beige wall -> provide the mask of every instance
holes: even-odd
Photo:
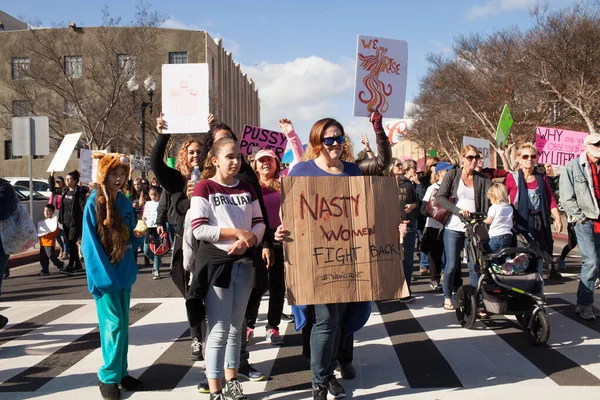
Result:
[[[232,54],[224,49],[220,40],[215,41],[205,31],[190,31],[171,29],[154,28],[156,36],[155,49],[148,53],[145,60],[136,61],[136,75],[141,84],[148,74],[154,76],[160,88],[160,73],[162,64],[167,64],[169,60],[169,52],[187,51],[189,63],[208,63],[210,74],[210,90],[212,94],[212,112],[216,114],[219,120],[230,125],[236,134],[241,132],[244,124],[260,126],[260,104],[257,90],[251,79],[241,72],[238,64],[234,63]],[[12,54],[16,44],[24,41],[25,36],[31,33],[27,31],[0,32],[0,99],[10,99],[15,96],[4,83],[11,80],[11,61],[13,57],[28,56],[27,48],[18,54]],[[0,176],[26,176],[28,172],[27,158],[16,160],[5,160],[5,140],[11,140],[11,131],[0,127]],[[77,53],[64,55],[83,55],[83,69],[86,69],[86,57],[94,48],[93,44],[95,33],[101,28],[84,28],[78,33],[69,28],[60,28],[61,33],[69,38],[78,35],[73,45]],[[43,159],[33,160],[33,176],[43,178],[47,176],[46,170],[53,157],[52,153]],[[9,125],[12,115],[0,109],[1,125]],[[74,152],[66,170],[78,168],[78,160]],[[160,94],[154,97],[154,116],[160,111]],[[146,141],[153,144],[152,126],[146,126]],[[127,37],[127,32],[137,28],[109,28],[123,30],[123,37]],[[126,135],[139,135],[139,128],[127,132]],[[55,34],[57,29],[48,30],[48,34]],[[81,131],[79,127],[73,127],[72,132]],[[138,113],[132,116],[137,123]]]

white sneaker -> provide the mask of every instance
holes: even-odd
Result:
[[[161,278],[160,273],[158,270],[153,270],[153,279],[156,280],[157,280]]]
[[[577,305],[575,311],[579,314],[582,319],[587,320],[594,320],[596,319],[596,315],[593,309],[593,305],[587,306],[583,306]]]
[[[591,307],[593,313],[596,317],[600,317],[600,309],[598,308],[593,304],[589,307]]]

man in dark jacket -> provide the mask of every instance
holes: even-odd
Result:
[[[0,221],[6,220],[16,210],[16,197],[14,189],[8,181],[0,178]],[[8,263],[9,255],[5,253],[2,242],[10,239],[8,238],[0,237],[0,295],[1,293],[2,280],[4,275],[4,270]],[[7,325],[8,319],[4,316],[0,314],[0,329]]]

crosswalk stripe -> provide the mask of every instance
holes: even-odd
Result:
[[[496,332],[490,329],[486,329],[480,322],[476,323],[475,328],[470,330],[462,328],[458,322],[454,311],[443,310],[443,295],[428,295],[420,298],[416,303],[409,305],[410,310],[440,352],[445,362],[447,362],[465,388],[472,388],[484,386],[492,386],[527,381],[530,385],[541,386],[554,383],[518,352],[513,349],[497,336]],[[419,353],[413,353],[413,357],[420,357]]]
[[[30,307],[29,311],[27,315],[31,315],[27,320],[10,324],[0,332],[0,346],[19,337],[26,335],[35,330],[78,309],[82,305],[63,305],[56,307],[52,307],[48,310],[44,311],[44,308],[40,309],[38,306]],[[26,311],[15,308],[15,313],[20,313],[22,318]],[[9,322],[12,322],[13,315],[8,315]]]
[[[378,302],[377,305],[382,315],[383,320],[394,349],[406,376],[410,388],[427,388],[462,387],[462,384],[450,365],[405,304],[395,300]]]
[[[88,304],[80,309],[81,317],[75,320],[83,323],[83,327],[76,327],[67,330],[55,332],[54,336],[67,334],[76,337],[73,341],[46,356],[38,357],[32,361],[29,357],[20,357],[26,359],[28,365],[35,364],[5,381],[0,386],[0,392],[29,392],[36,391],[84,358],[100,346],[99,334],[97,328],[97,318],[94,304]],[[160,303],[140,303],[130,308],[130,325],[155,309]],[[54,322],[61,326],[60,319]],[[74,325],[65,321],[65,326]]]
[[[595,331],[600,334],[600,319],[592,321],[587,321],[583,320],[575,310],[576,306],[568,301],[567,299],[560,297],[553,297],[547,299],[547,303],[552,309],[577,323]]]

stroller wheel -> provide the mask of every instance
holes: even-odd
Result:
[[[458,290],[456,296],[457,305],[456,314],[458,320],[462,327],[467,329],[471,329],[475,323],[477,318],[477,303],[474,289],[469,285],[463,285]]]
[[[531,311],[522,315],[522,322],[520,321],[524,331],[527,335],[529,342],[537,347],[547,343],[550,333],[550,326],[548,317],[544,310],[542,310],[535,315],[535,320],[531,321],[532,315]]]

